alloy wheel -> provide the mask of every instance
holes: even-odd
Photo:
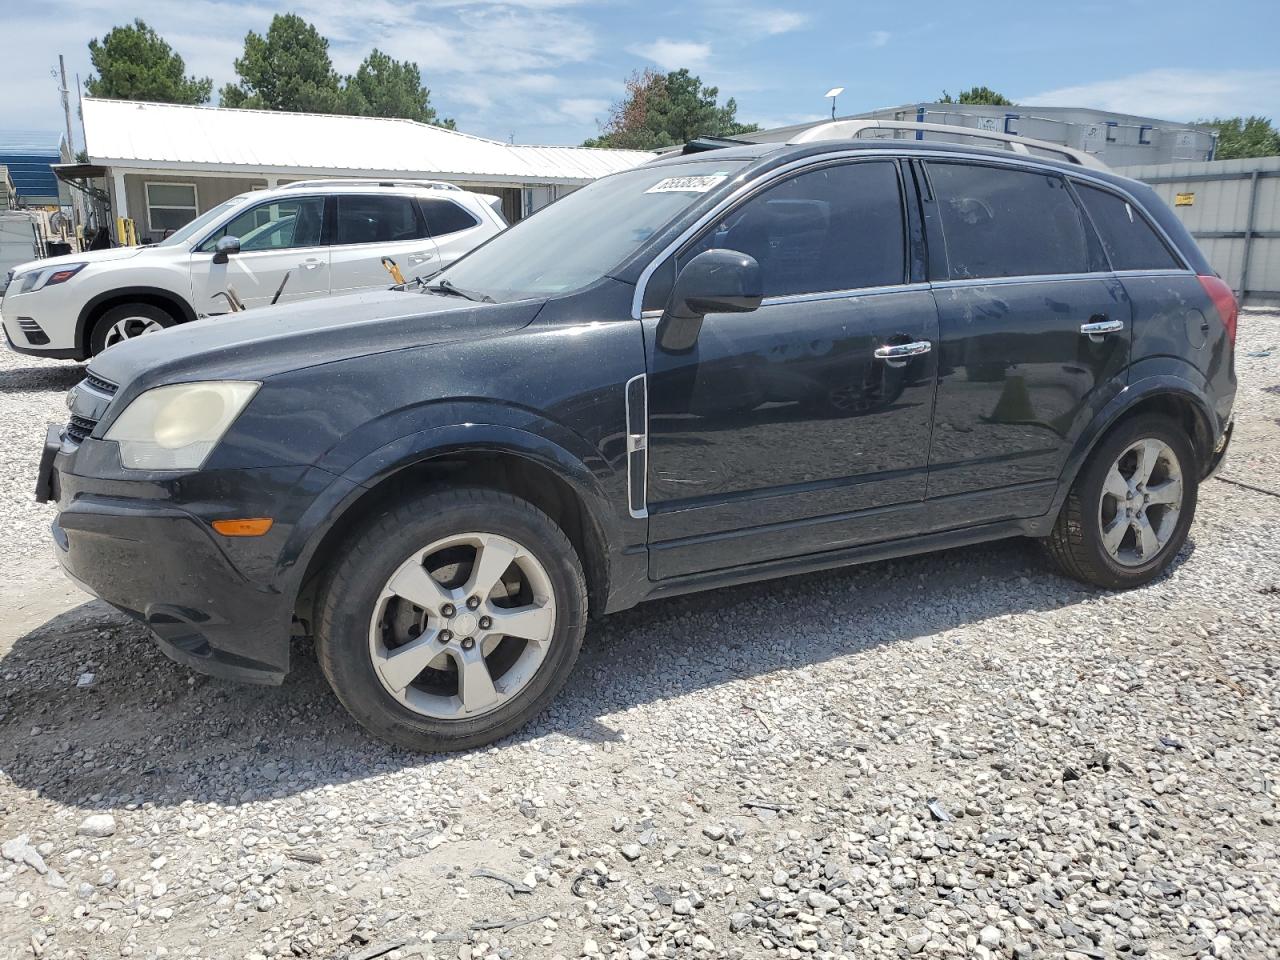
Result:
[[[1122,565],[1132,567],[1148,563],[1166,546],[1176,530],[1184,496],[1181,466],[1172,448],[1165,442],[1152,438],[1143,438],[1128,446],[1113,463],[1105,478],[1098,513],[1103,545],[1111,557]]]
[[[407,709],[437,720],[462,720],[495,711],[527,686],[544,660],[555,629],[556,609],[550,578],[540,561],[514,540],[496,534],[471,532],[440,539],[407,558],[384,585],[370,624],[369,653],[381,685]]]
[[[104,342],[104,347],[109,347],[117,343],[140,336],[158,332],[164,329],[163,325],[151,318],[138,316],[123,318],[112,325],[107,331]]]

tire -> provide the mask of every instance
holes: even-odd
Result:
[[[96,356],[104,350],[118,342],[177,325],[177,319],[165,309],[149,303],[136,302],[119,305],[104,312],[95,323],[90,336],[90,356]]]
[[[1119,424],[1097,445],[1074,483],[1050,535],[1043,542],[1049,557],[1066,576],[1107,589],[1124,590],[1144,585],[1160,575],[1182,548],[1195,514],[1200,468],[1190,440],[1177,423],[1159,414],[1145,414]],[[1169,513],[1169,505],[1143,501],[1141,492],[1131,500],[1118,495],[1127,486],[1126,498],[1134,492],[1133,482],[1138,480],[1147,458],[1156,462],[1144,495],[1150,500],[1174,497],[1175,491],[1167,485],[1176,471],[1181,487],[1176,512]],[[1142,549],[1142,521],[1150,535],[1147,551]],[[1123,512],[1127,505],[1134,513],[1132,521]],[[1134,448],[1141,443],[1143,451],[1159,452],[1155,457]],[[1120,481],[1111,475],[1114,466]],[[1133,477],[1126,472],[1133,465]]]
[[[496,490],[464,488],[415,495],[373,516],[346,539],[321,584],[317,600],[316,645],[319,664],[340,702],[369,733],[394,744],[423,752],[466,750],[508,735],[543,711],[567,680],[580,650],[587,617],[587,590],[580,558],[559,527],[532,504]],[[483,576],[479,549],[493,549],[495,570],[509,545],[521,549],[484,600],[463,596],[472,581]],[[535,615],[549,639],[542,645],[500,633],[495,619],[505,611]],[[472,678],[476,652],[497,704],[472,713],[470,686],[464,699],[463,669]],[[416,660],[391,684],[391,658],[397,653],[411,653],[414,645],[425,651],[441,651],[419,672]],[[438,590],[454,591],[456,607],[433,596]],[[421,606],[391,591],[393,586],[421,600]],[[481,603],[469,619],[464,605],[473,599]],[[508,596],[512,582],[528,596]],[[451,628],[474,637],[453,636]],[[486,620],[494,629],[485,635]]]

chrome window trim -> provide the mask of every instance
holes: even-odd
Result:
[[[626,473],[628,512],[633,519],[644,519],[648,518],[647,504],[648,421],[647,410],[647,374],[642,373],[630,378],[624,386],[624,428],[626,432]],[[640,412],[642,417],[643,432],[632,432],[632,418],[631,399],[632,385],[638,381],[640,385],[640,394],[643,399],[643,408]],[[636,452],[642,453],[643,465],[640,478],[640,502],[638,507],[633,501],[632,494],[633,484],[632,461]]]
[[[866,296],[874,296],[913,291],[927,291],[930,287],[930,283],[918,282],[818,292],[774,296],[763,298],[762,306],[799,303],[841,299],[851,299]]]
[[[642,305],[649,280],[664,261],[702,229],[743,198],[796,171],[818,166],[834,161],[879,158],[933,160],[942,159],[972,162],[1018,170],[1038,170],[1060,176],[1067,180],[1075,179],[1093,184],[1117,194],[1140,209],[1177,257],[1186,265],[1185,257],[1160,224],[1134,195],[1109,181],[1095,175],[1088,168],[1065,170],[1053,162],[1032,156],[1012,155],[1006,158],[972,154],[959,150],[941,150],[916,153],[899,149],[876,149],[838,150],[793,160],[742,184],[682,232],[648,263],[638,278],[632,300],[631,318],[637,320],[643,317],[661,315],[661,310],[643,311]],[[1046,279],[1042,275],[1028,278],[992,278],[986,281],[1021,279]],[[1118,275],[1108,271],[1086,276],[1105,276]],[[937,283],[953,283],[958,281],[940,281]]]
[[[1057,274],[1043,274],[982,278],[962,278],[934,281],[929,285],[934,289],[942,289],[977,286],[1020,284],[1042,282],[1056,282],[1146,276],[1195,276],[1192,270],[1162,269],[1158,270],[1115,271],[1099,271]]]
[[[1113,275],[1117,277],[1150,277],[1173,276],[1196,276],[1195,271],[1188,267],[1182,268],[1168,268],[1130,269],[1113,271]]]

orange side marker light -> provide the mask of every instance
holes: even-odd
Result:
[[[245,537],[260,536],[266,534],[273,525],[273,518],[249,518],[245,519],[219,520],[213,521],[212,525],[215,531],[225,536],[232,537]]]

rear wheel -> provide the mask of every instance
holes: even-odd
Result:
[[[1163,416],[1143,415],[1121,424],[1100,442],[1077,479],[1050,536],[1044,541],[1051,557],[1066,575],[1107,589],[1127,589],[1147,583],[1164,571],[1183,545],[1194,516],[1198,491],[1198,471],[1191,442],[1178,425]]]
[[[579,559],[563,532],[544,514],[526,502],[495,490],[464,489],[419,496],[369,521],[348,540],[322,589],[316,635],[320,664],[341,702],[364,727],[379,737],[419,751],[461,750],[487,743],[517,729],[545,708],[568,676],[580,647],[586,620],[586,586]]]
[[[157,332],[175,325],[177,321],[171,314],[162,308],[148,303],[130,303],[114,307],[104,312],[95,323],[90,339],[90,354],[95,357],[105,349],[126,340]]]

